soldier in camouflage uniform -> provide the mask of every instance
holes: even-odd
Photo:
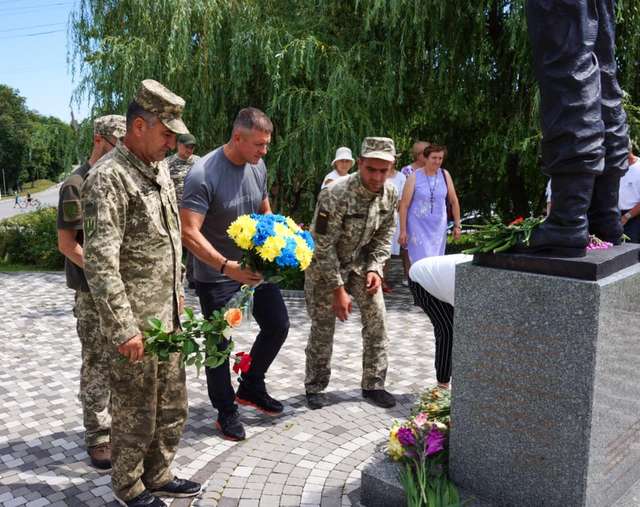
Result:
[[[196,138],[191,134],[184,134],[177,137],[177,152],[165,159],[168,166],[171,178],[174,184],[178,206],[181,203],[184,186],[184,180],[187,174],[193,165],[200,157],[193,154],[196,144]]]
[[[116,500],[122,505],[133,507],[145,506],[160,507],[166,505],[158,496],[195,496],[200,490],[200,484],[176,478],[170,469],[187,416],[187,398],[184,368],[177,353],[160,363],[156,357],[144,355],[143,333],[150,317],[157,317],[168,331],[180,329],[179,317],[183,302],[180,228],[175,193],[164,158],[167,151],[175,147],[175,135],[189,132],[180,117],[185,101],[154,80],[144,80],[127,112],[127,132],[123,140],[93,168],[82,188],[85,242],[85,274],[98,310],[102,332],[110,339],[114,352],[111,364],[112,416],[112,484]]]
[[[109,115],[95,119],[94,124],[93,149],[89,160],[77,169],[65,180],[60,189],[57,222],[58,248],[65,257],[65,267],[67,286],[76,291],[74,313],[77,319],[77,331],[81,344],[80,398],[82,405],[85,434],[85,441],[92,465],[101,470],[111,469],[110,425],[109,350],[107,346],[107,340],[97,325],[98,315],[83,272],[83,238],[80,190],[83,182],[92,166],[114,147],[119,138],[124,136],[126,129],[126,117],[119,115]]]
[[[175,189],[177,202],[180,207],[184,188],[184,180],[187,174],[193,165],[200,157],[193,154],[196,143],[196,138],[191,134],[184,134],[177,137],[177,152],[165,159],[169,168],[170,176],[173,182]],[[183,256],[186,255],[186,277],[189,284],[189,288],[196,288],[193,279],[194,259],[187,249],[183,247]]]
[[[319,195],[312,227],[312,233],[316,242],[315,257],[305,275],[305,296],[308,312],[312,322],[306,350],[306,374],[305,383],[307,402],[311,409],[321,408],[325,402],[322,392],[329,383],[335,319],[346,320],[351,312],[351,295],[361,310],[363,345],[363,373],[361,386],[363,395],[376,405],[387,408],[395,405],[395,398],[384,389],[387,366],[385,307],[381,288],[384,264],[390,256],[391,242],[395,226],[394,215],[398,199],[396,190],[386,177],[395,160],[395,146],[390,138],[369,137],[364,139],[358,164],[358,172],[325,188]]]

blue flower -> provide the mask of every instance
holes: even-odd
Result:
[[[281,251],[280,255],[275,259],[276,264],[281,267],[298,267],[299,265],[297,258],[295,254],[296,244],[292,237],[287,238],[285,247]]]
[[[305,241],[309,247],[312,251],[316,248],[315,247],[314,241],[310,232],[308,231],[303,231],[298,234],[305,240]]]
[[[258,246],[262,246],[268,237],[272,236],[274,233],[274,221],[271,217],[274,215],[266,215],[252,214],[251,216],[256,222],[256,231],[253,237],[253,241],[254,245]]]

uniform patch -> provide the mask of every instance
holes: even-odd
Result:
[[[84,212],[83,230],[86,237],[91,237],[95,232],[97,225],[97,210],[95,204],[91,202],[87,202],[85,205]]]
[[[319,210],[316,220],[315,229],[315,233],[325,235],[327,232],[329,217],[329,213],[323,210]]]
[[[68,200],[63,202],[62,209],[63,207],[63,218],[65,222],[74,222],[78,221],[82,218],[80,202],[76,200]]]

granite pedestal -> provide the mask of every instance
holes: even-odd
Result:
[[[554,506],[563,507],[601,507],[613,505],[640,479],[640,264],[635,264],[596,281],[591,281],[465,264],[458,266],[456,277],[456,305],[454,329],[452,390],[452,429],[450,437],[450,476],[465,492],[477,496],[479,505],[526,507]]]
[[[403,487],[399,479],[399,473],[403,465],[392,461],[386,454],[383,449],[379,449],[376,453],[372,462],[363,469],[361,476],[361,492],[360,503],[366,507],[405,507],[407,502]]]

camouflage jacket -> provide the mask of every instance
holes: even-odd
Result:
[[[350,272],[355,272],[362,275],[371,270],[383,277],[383,266],[390,256],[391,242],[395,227],[394,212],[398,199],[397,192],[391,183],[386,183],[381,193],[374,193],[364,188],[359,174],[355,173],[341,180],[337,181],[320,192],[311,229],[316,245],[313,261],[307,271],[309,276],[334,288],[344,284]]]
[[[177,202],[179,206],[182,198],[184,187],[184,180],[187,174],[193,165],[200,157],[196,155],[191,155],[187,160],[183,160],[177,153],[165,159],[169,169],[170,176],[174,184]]]
[[[181,246],[180,227],[174,189],[165,162],[146,165],[120,142],[93,167],[82,187],[82,200],[84,223],[84,252],[85,274],[99,313],[102,332],[118,346],[147,328],[149,317],[158,317],[168,331],[179,328],[178,311],[179,297],[183,294],[181,282]]]

